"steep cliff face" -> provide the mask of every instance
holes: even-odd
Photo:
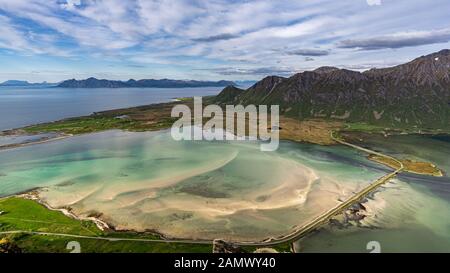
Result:
[[[238,93],[232,98],[228,100],[217,100],[221,103],[262,104],[278,104],[285,115],[302,118],[316,117],[338,119],[349,121],[361,121],[388,126],[434,128],[450,128],[450,50],[443,50],[436,53],[418,58],[408,63],[386,69],[372,69],[362,73],[354,71],[332,67],[323,67],[315,70],[296,74],[289,78],[273,77],[267,77],[246,90]]]

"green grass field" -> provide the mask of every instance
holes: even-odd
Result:
[[[87,221],[80,221],[68,217],[58,211],[51,211],[34,201],[20,198],[10,197],[12,198],[0,199],[0,211],[4,211],[0,218],[0,231],[19,230],[44,232],[67,233],[91,236],[99,236],[103,234],[103,232],[97,228],[93,222]]]
[[[370,124],[362,122],[358,122],[354,123],[346,123],[345,126],[345,130],[353,131],[370,132],[380,132],[386,129],[385,128],[385,127]]]
[[[81,221],[69,217],[58,211],[53,211],[46,208],[40,204],[34,201],[17,197],[2,198],[0,201],[0,232],[13,231],[24,231],[58,233],[96,237],[146,239],[161,239],[158,235],[152,234],[128,232],[105,232],[101,230],[91,221]],[[81,247],[81,252],[92,253],[212,253],[212,245],[200,244],[156,242],[116,241],[100,240],[96,239],[67,237],[54,235],[39,235],[33,234],[19,233],[17,234],[0,234],[0,251],[2,242],[7,241],[12,243],[18,247],[24,252],[44,252],[59,253],[70,252],[66,247],[69,242],[76,241],[80,243]],[[271,247],[280,252],[290,252],[290,244],[286,243]],[[252,252],[257,249],[254,247],[243,247],[245,251]]]
[[[97,228],[95,224],[89,221],[80,221],[66,216],[61,212],[49,210],[35,201],[13,197],[0,199],[0,211],[4,211],[0,216],[0,232],[17,230],[28,231],[73,234],[89,236],[110,237],[133,238],[158,239],[157,235],[147,234],[143,234],[115,232],[104,232]],[[69,241],[76,241],[80,243],[82,252],[97,252],[104,253],[108,252],[161,253],[182,253],[186,252],[203,253],[212,253],[212,245],[189,244],[181,243],[113,241],[92,239],[76,238],[48,235],[10,234],[8,235],[0,235],[0,239],[5,238],[14,243],[25,252],[71,252],[65,248]]]
[[[115,129],[133,131],[151,131],[169,128],[177,119],[168,117],[159,118],[154,122],[149,124],[144,121],[129,119],[121,119],[104,115],[93,115],[89,116],[66,119],[54,122],[38,124],[22,128],[26,133],[36,133],[55,132],[75,135],[82,134],[91,133]]]

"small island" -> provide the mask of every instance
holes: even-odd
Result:
[[[424,162],[416,161],[408,159],[397,159],[402,163],[404,167],[404,171],[410,173],[422,175],[428,175],[438,177],[442,177],[443,175],[442,171],[433,164],[428,162]],[[398,162],[388,158],[372,154],[367,157],[371,160],[387,166],[393,169],[397,169],[400,167]]]

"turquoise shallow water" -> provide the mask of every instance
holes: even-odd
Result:
[[[40,196],[55,207],[69,206],[82,217],[99,211],[104,219],[119,229],[155,230],[168,236],[186,238],[223,238],[231,240],[259,240],[284,234],[333,206],[363,186],[390,171],[384,167],[367,160],[364,154],[342,146],[329,147],[289,142],[282,142],[278,151],[271,153],[260,152],[258,142],[177,142],[172,140],[168,132],[133,133],[116,131],[80,136],[44,144],[0,151],[0,197],[40,187]],[[379,241],[383,252],[409,251],[416,252],[449,252],[450,245],[450,188],[448,152],[450,148],[447,137],[399,136],[386,139],[374,136],[366,139],[367,146],[396,156],[432,161],[446,172],[446,176],[441,178],[412,175],[401,175],[366,200],[366,217],[359,225],[342,229],[327,227],[299,242],[296,249],[306,252],[368,252],[366,246],[369,241]]]
[[[366,146],[400,158],[407,158],[424,161],[432,162],[445,172],[445,177],[432,177],[408,174],[402,174],[377,193],[364,204],[368,209],[368,217],[362,222],[363,226],[344,229],[332,228],[328,227],[297,243],[297,251],[308,252],[369,252],[366,248],[368,242],[375,241],[380,243],[382,252],[450,252],[450,162],[449,158],[450,150],[450,140],[448,136],[428,136],[412,135],[394,136],[387,138],[377,135],[366,135],[363,140]]]
[[[284,234],[333,206],[356,190],[385,173],[386,169],[369,161],[354,150],[343,147],[326,147],[288,142],[282,142],[277,152],[260,152],[258,143],[244,142],[233,142],[173,141],[168,132],[136,133],[111,131],[81,136],[48,143],[9,150],[0,151],[0,197],[40,187],[42,198],[55,207],[71,206],[78,215],[87,216],[94,212],[102,214],[102,218],[119,229],[155,230],[172,237],[193,238],[226,238],[232,240],[259,240]]]

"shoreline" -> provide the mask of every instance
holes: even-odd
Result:
[[[205,242],[210,240],[212,244],[216,239],[189,238],[168,236],[163,233],[153,230],[140,231],[131,229],[117,229],[112,225],[96,216],[82,217],[72,212],[70,207],[58,208],[52,207],[39,196],[39,191],[45,190],[42,188],[36,188],[31,190],[16,194],[0,197],[0,200],[13,197],[31,200],[43,206],[48,210],[61,212],[68,217],[80,221],[91,221],[102,231],[108,231],[119,234],[122,233],[132,233],[136,235],[149,235],[158,236],[158,240],[170,242],[175,241],[190,243],[193,241]],[[295,225],[295,228],[285,234],[274,237],[270,237],[256,241],[229,241],[232,243],[247,245],[265,245],[265,242],[270,242],[273,240],[281,240],[284,238],[289,237],[296,233],[300,227]]]
[[[121,232],[132,232],[138,235],[147,234],[151,234],[159,236],[163,240],[171,240],[175,239],[186,240],[194,240],[192,239],[167,237],[162,233],[155,231],[118,230],[114,228],[114,226],[101,219],[101,216],[95,217],[96,216],[82,217],[72,212],[70,207],[64,208],[53,208],[46,202],[40,198],[39,193],[42,189],[42,188],[29,190],[30,191],[14,195],[7,196],[4,198],[15,196],[35,201],[50,210],[62,212],[65,215],[71,218],[82,221],[84,220],[91,221],[102,231],[109,230],[120,233]],[[0,146],[0,151],[33,145],[42,144],[47,142],[60,140],[72,137],[76,135],[85,135],[110,130],[109,128],[105,130],[101,130],[77,134],[71,134],[63,132],[56,132],[55,136],[44,139],[40,139],[28,142],[11,144]],[[265,243],[269,244],[273,241],[283,240],[285,238],[289,238],[302,229],[302,226],[295,226],[285,234],[280,234],[279,236],[266,238],[258,241],[245,241],[240,243],[247,244],[261,244]],[[391,131],[388,133],[379,131],[370,133],[385,135],[387,137],[394,135],[450,135],[446,132],[409,132]],[[6,136],[35,135],[40,133],[38,132],[33,134],[22,129],[15,129],[6,131],[0,132],[0,136]],[[299,141],[292,139],[280,137],[280,140],[311,143],[307,141]],[[116,128],[123,131],[129,131],[131,130],[120,128]],[[373,159],[372,161],[382,164],[384,164]],[[160,128],[156,130],[164,130],[168,128]],[[339,145],[339,143],[335,141],[334,145]],[[171,105],[171,103],[166,103],[163,105]],[[325,144],[313,143],[312,144],[324,145]],[[35,126],[31,125],[23,128]],[[144,130],[147,131],[156,131],[154,130]],[[357,133],[362,131],[353,131]],[[109,110],[113,112],[117,110]],[[196,240],[203,240],[201,239],[193,239]]]
[[[172,97],[169,101],[129,107],[98,111],[87,115],[65,118],[53,121],[36,123],[13,129],[0,130],[0,137],[29,136],[50,133],[56,134],[54,136],[18,143],[0,145],[0,151],[3,150],[44,143],[55,140],[63,139],[77,135],[82,135],[114,129],[133,132],[156,131],[169,128],[177,119],[171,117],[171,111],[174,106],[183,103],[192,109],[193,97]],[[334,119],[312,118],[300,120],[280,114],[280,140],[287,140],[296,142],[316,144],[325,146],[339,144],[328,136],[333,131],[337,131],[343,134],[356,134],[360,133],[379,134],[385,137],[400,135],[439,135],[450,136],[450,131],[441,129],[401,128],[392,128],[375,125],[376,129],[351,129],[352,125],[361,123],[359,122],[350,122]],[[211,101],[212,96],[204,96],[204,104],[208,105]]]
[[[83,133],[77,134],[72,134],[61,132],[52,132],[56,134],[51,137],[45,137],[40,139],[22,142],[23,143],[16,143],[0,145],[0,152],[7,150],[46,143],[70,138],[79,135],[86,135],[93,134],[110,130],[119,130],[127,132],[139,132],[141,131],[133,131],[126,129],[116,129],[112,128],[109,129]],[[377,132],[351,131],[346,131],[345,129],[339,132],[350,134],[366,133],[384,135],[385,139],[391,136],[407,135],[430,136],[450,136],[450,133],[444,132],[402,132],[392,131],[395,133]],[[433,168],[435,172],[421,172],[406,168],[405,171],[413,174],[429,176],[441,177],[445,176],[444,172],[435,164],[431,162],[415,162],[418,163],[426,164]],[[39,132],[33,133],[27,132],[21,128],[4,131],[0,131],[0,137],[4,136],[8,137],[15,136],[30,136],[42,134],[50,132]],[[324,146],[337,145],[341,145],[333,139],[333,143],[328,143],[312,142],[305,139],[299,140],[293,139],[289,137],[284,137],[280,136],[280,141],[292,141],[298,143],[305,143]],[[373,157],[370,154],[366,157],[371,161],[395,169],[395,167],[388,163]],[[146,130],[141,132],[149,132],[168,130],[167,128],[161,128],[158,130]],[[416,163],[407,159],[406,159],[401,159],[402,161]],[[34,124],[26,127],[36,126]]]
[[[44,189],[42,188],[36,188],[29,191],[17,194],[1,197],[0,200],[13,197],[31,200],[43,206],[48,210],[61,212],[68,217],[80,221],[91,221],[102,231],[108,231],[119,234],[122,233],[132,233],[136,235],[145,235],[145,234],[157,236],[160,238],[159,240],[168,242],[177,241],[181,243],[192,243],[192,241],[207,242],[207,241],[213,243],[216,239],[188,238],[167,236],[163,233],[154,230],[144,231],[139,231],[131,229],[123,230],[117,230],[114,226],[109,224],[98,217],[93,216],[85,217],[80,216],[72,212],[70,207],[68,208],[55,208],[50,205],[39,197],[39,191]],[[288,239],[296,235],[306,224],[302,225],[296,225],[291,230],[286,233],[275,236],[268,237],[264,239],[252,241],[251,240],[245,241],[227,241],[240,246],[264,246],[268,247],[284,243],[279,241]]]
[[[34,189],[11,195],[0,197],[0,200],[13,197],[31,200],[43,206],[47,209],[53,211],[57,211],[62,213],[66,216],[73,219],[80,221],[90,221],[94,223],[101,231],[108,231],[119,234],[122,233],[132,233],[136,235],[149,235],[156,236],[159,238],[158,240],[170,242],[174,240],[182,241],[186,241],[186,243],[190,243],[187,241],[208,241],[210,240],[199,239],[185,238],[171,237],[164,234],[155,230],[149,230],[141,231],[130,229],[116,229],[115,226],[101,219],[100,216],[93,216],[83,217],[72,212],[72,210],[70,207],[56,208],[50,205],[39,196],[39,192],[46,188],[34,188]]]
[[[75,136],[73,134],[59,133],[58,133],[53,137],[46,137],[41,139],[19,143],[14,143],[10,144],[0,145],[0,151],[5,150],[13,149],[23,147],[40,144],[47,143],[53,141],[61,140]],[[10,135],[8,136],[32,136],[32,134],[27,134],[23,133],[24,134]]]
[[[43,188],[36,188],[26,192],[9,196],[3,197],[4,198],[12,197],[16,197],[34,201],[40,204],[46,208],[53,211],[57,211],[61,212],[68,217],[81,221],[92,221],[99,229],[103,231],[108,230],[113,230],[109,224],[96,217],[82,217],[72,212],[70,208],[55,208],[51,206],[41,198],[40,199],[39,192]]]
[[[74,219],[81,220],[87,220],[92,221],[102,230],[108,230],[119,233],[124,232],[129,232],[141,235],[150,234],[155,235],[164,240],[209,240],[218,239],[214,236],[204,238],[193,236],[192,237],[188,234],[179,236],[174,234],[170,235],[157,229],[150,229],[146,228],[142,229],[127,228],[123,229],[119,225],[111,224],[105,216],[102,211],[95,211],[95,212],[82,215],[87,215],[87,217],[82,216],[72,210],[70,203],[53,206],[48,203],[45,199],[45,193],[49,187],[35,187],[35,188],[11,195],[5,196],[1,198],[17,197],[35,201],[48,209],[61,212],[65,215]],[[302,223],[297,223],[290,228],[287,228],[284,232],[267,237],[263,236],[259,237],[248,237],[248,239],[244,237],[231,239],[232,242],[241,242],[254,244],[255,243],[262,243],[266,241],[278,240],[297,232],[297,229],[301,227]],[[314,181],[317,177],[312,178]]]
[[[5,196],[0,199],[11,197],[14,196],[31,200],[35,201],[50,210],[62,212],[65,215],[74,219],[82,221],[84,220],[91,221],[102,231],[108,230],[119,233],[122,232],[129,232],[133,233],[138,236],[141,235],[150,234],[158,236],[161,240],[165,240],[170,241],[170,240],[193,241],[201,241],[204,239],[194,239],[184,238],[170,237],[166,236],[162,233],[152,230],[145,231],[129,230],[118,230],[112,225],[105,221],[101,219],[101,215],[97,216],[82,217],[72,212],[70,207],[56,208],[51,206],[41,198],[40,199],[39,193],[46,188],[36,188],[13,195]],[[233,243],[245,245],[253,244],[270,245],[274,243],[273,241],[282,241],[286,238],[290,238],[297,233],[302,230],[303,226],[299,225],[294,227],[285,234],[281,234],[278,236],[274,236],[256,241],[237,241]]]
[[[127,132],[144,132],[161,131],[169,128],[161,128],[154,130],[152,129],[140,131],[136,131],[120,128],[113,128],[95,131],[76,134],[54,131],[28,132],[22,129],[29,127],[38,126],[49,123],[36,123],[25,127],[0,131],[0,137],[10,137],[31,136],[48,133],[55,133],[55,136],[49,137],[19,143],[15,143],[0,145],[0,151],[40,144],[48,143],[48,142],[66,139],[78,135],[86,135],[112,130],[119,130]],[[411,132],[389,131],[389,133],[378,131],[371,132],[361,131],[347,131],[344,129],[339,131],[343,133],[354,134],[363,133],[383,135],[386,139],[392,136],[408,135],[429,136],[450,136],[450,132],[443,131],[435,132],[416,132],[418,131]],[[299,143],[306,143],[319,145],[323,146],[338,145],[340,144],[336,142],[330,143],[325,143],[309,141],[305,139],[297,140],[290,137],[282,137],[280,133],[280,140],[285,141],[291,141]],[[59,122],[65,120],[57,120],[50,123]],[[324,120],[320,122],[329,122]],[[116,110],[108,110],[112,112]],[[81,118],[86,116],[78,117],[76,118]],[[378,161],[372,160],[376,162]]]

